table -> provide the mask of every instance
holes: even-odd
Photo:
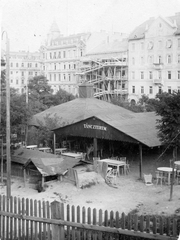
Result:
[[[100,159],[102,160],[98,160],[98,162],[104,162],[108,164],[108,167],[110,165],[114,167],[117,167],[117,171],[118,177],[120,175],[119,171],[119,167],[122,167],[123,165],[124,169],[124,173],[126,173],[126,163],[124,161],[120,161],[111,159]]]
[[[56,148],[55,150],[55,154],[61,154],[67,150],[67,148]]]
[[[175,161],[174,164],[176,165],[180,165],[180,161]]]
[[[65,152],[60,155],[65,156],[71,157],[74,158],[78,159],[76,158],[82,158],[82,154],[80,153],[66,152]]]
[[[37,148],[37,145],[29,145],[25,147],[27,148],[25,149],[32,149],[33,150]]]
[[[43,148],[38,148],[39,151],[49,153],[51,152],[51,148],[47,147],[41,147]]]
[[[173,169],[174,168],[168,167],[158,167],[157,170],[159,171],[168,173],[168,185],[170,185],[170,177],[173,170]],[[177,170],[175,169],[174,169],[175,172]]]

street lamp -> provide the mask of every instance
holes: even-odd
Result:
[[[6,35],[6,152],[7,170],[7,199],[10,199],[11,195],[11,165],[10,148],[10,93],[9,76],[9,40],[8,35],[6,31],[3,31],[2,34],[2,39],[3,41],[3,36]]]

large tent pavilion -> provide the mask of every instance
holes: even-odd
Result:
[[[135,113],[123,108],[101,100],[92,97],[93,90],[91,85],[83,84],[79,88],[79,98],[73,100],[48,109],[33,116],[32,120],[30,125],[36,126],[45,125],[47,119],[52,119],[56,126],[52,131],[54,132],[54,147],[55,145],[57,136],[70,136],[91,138],[94,146],[94,157],[97,157],[98,140],[101,139],[112,141],[117,141],[138,144],[140,153],[140,176],[141,178],[142,160],[142,145],[152,148],[162,145],[157,136],[156,122],[158,118],[154,112]]]

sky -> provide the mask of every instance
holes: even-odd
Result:
[[[180,0],[0,0],[0,18],[1,28],[6,31],[10,40],[10,51],[17,51],[21,50],[30,51],[38,51],[40,47],[43,43],[49,31],[51,25],[55,20],[60,30],[64,36],[77,33],[92,31],[101,31],[101,30],[126,33],[130,33],[136,27],[151,17],[155,17],[162,16],[162,17],[171,16],[180,11]],[[1,40],[2,47],[5,40]]]

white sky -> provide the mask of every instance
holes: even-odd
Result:
[[[57,23],[62,34],[66,35],[76,33],[87,31],[98,31],[103,30],[129,33],[136,27],[151,17],[164,16],[169,16],[173,15],[177,12],[180,12],[180,0],[0,0],[2,15],[1,24],[3,28],[8,34],[10,41],[10,50],[26,50],[33,51],[38,50],[43,40],[48,32],[53,21],[56,20]]]

